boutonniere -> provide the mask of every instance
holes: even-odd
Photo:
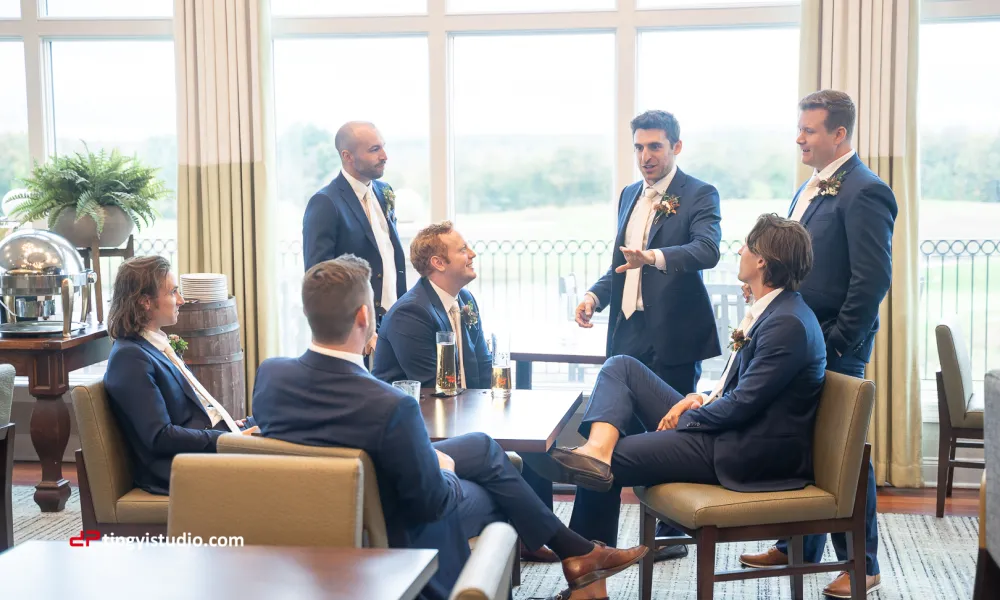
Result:
[[[470,329],[478,324],[479,316],[474,307],[471,303],[468,303],[463,306],[461,311],[463,323]]]
[[[744,346],[751,341],[751,338],[746,336],[742,329],[734,329],[731,334],[731,340],[727,347],[735,352],[739,351]]]
[[[680,203],[679,196],[668,194],[664,191],[660,198],[653,204],[653,208],[656,213],[653,222],[654,225],[662,218],[668,218],[677,213]]]
[[[817,196],[835,196],[839,193],[844,175],[844,173],[840,172],[824,180],[820,180],[817,184]]]
[[[395,212],[395,200],[396,198],[393,190],[387,187],[383,193],[386,203],[386,207],[388,216],[394,223],[396,221]]]
[[[180,358],[187,349],[189,345],[185,340],[178,335],[174,334],[170,334],[168,338],[169,345]]]

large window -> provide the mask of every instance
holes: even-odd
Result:
[[[926,398],[933,399],[935,372],[939,369],[934,328],[943,316],[956,315],[971,356],[973,380],[982,380],[987,369],[1000,366],[1000,228],[1000,113],[997,109],[1000,85],[1000,20],[924,23],[920,30],[919,100],[920,164],[921,189],[919,286],[921,366]]]
[[[40,3],[45,9],[45,14],[50,17],[71,18],[121,18],[144,17],[170,17],[173,12],[173,0],[44,0]]]
[[[55,41],[51,43],[52,129],[53,151],[60,154],[83,151],[85,145],[91,152],[116,148],[126,155],[134,155],[147,164],[159,168],[161,177],[169,189],[175,190],[177,181],[177,158],[176,103],[173,42],[169,41],[123,41]],[[174,240],[177,234],[176,200],[173,196],[158,208],[160,215],[154,225],[134,234],[141,240]]]
[[[27,113],[24,68],[23,45],[20,41],[0,41],[0,78],[4,83],[0,88],[0,199],[13,188],[22,188],[21,179],[27,175],[30,166],[28,140]],[[5,213],[7,207],[1,207]]]
[[[427,38],[413,36],[396,38],[382,37],[358,38],[279,39],[274,44],[276,122],[277,132],[279,222],[275,224],[281,251],[281,285],[282,353],[303,352],[310,338],[301,310],[299,291],[304,265],[301,252],[302,218],[308,199],[340,173],[341,160],[334,146],[334,137],[341,124],[354,120],[374,122],[385,140],[388,159],[383,180],[395,189],[398,226],[408,248],[408,238],[430,218],[428,57]]]
[[[379,15],[409,15],[427,13],[427,0],[369,0],[362,2],[355,0],[272,0],[272,13],[276,16],[356,16]]]

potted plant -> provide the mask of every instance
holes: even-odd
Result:
[[[167,197],[169,193],[161,180],[156,176],[158,169],[146,166],[135,157],[124,156],[115,148],[108,154],[103,149],[97,153],[90,152],[85,144],[86,152],[62,156],[56,155],[43,165],[35,164],[30,177],[24,180],[26,190],[14,194],[10,200],[24,200],[11,211],[11,216],[25,222],[46,217],[49,229],[64,237],[78,248],[91,247],[96,241],[100,247],[117,247],[127,240],[134,227],[138,230],[156,221],[155,203]]]

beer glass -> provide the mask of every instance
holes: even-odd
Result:
[[[506,399],[510,397],[512,387],[511,368],[509,342],[506,336],[494,333],[487,338],[487,346],[492,356],[492,369],[491,386],[492,394],[495,399]]]
[[[456,338],[453,331],[438,331],[436,335],[437,363],[435,386],[437,394],[449,396],[458,395],[457,359]]]

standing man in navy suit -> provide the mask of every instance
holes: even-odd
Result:
[[[384,140],[373,124],[365,122],[348,122],[339,129],[335,137],[335,146],[342,161],[342,171],[333,181],[314,195],[308,202],[303,219],[303,253],[306,271],[317,263],[350,253],[365,259],[371,265],[376,315],[376,332],[384,314],[407,289],[405,278],[405,259],[396,226],[395,196],[391,186],[378,180],[383,176],[387,159]],[[365,355],[371,354],[377,341],[377,335],[371,339]]]
[[[638,115],[631,123],[635,154],[643,179],[624,188],[619,199],[617,234],[611,267],[587,293],[575,311],[578,325],[589,328],[593,312],[610,306],[606,356],[627,355],[637,359],[683,396],[694,392],[701,375],[701,361],[721,355],[713,307],[700,272],[716,267],[720,258],[721,226],[720,199],[716,188],[681,171],[675,161],[682,148],[679,124],[671,113],[655,110]],[[658,549],[657,560],[687,556],[686,545]],[[658,524],[657,535],[673,533]]]
[[[215,452],[217,438],[225,432],[254,431],[253,419],[234,420],[222,404],[215,400],[176,354],[162,328],[177,324],[179,306],[184,304],[168,260],[158,256],[145,256],[124,261],[116,276],[108,321],[108,333],[115,340],[109,358],[104,383],[110,406],[128,444],[135,486],[154,494],[168,494],[171,461],[178,453]]]
[[[814,482],[812,450],[815,417],[825,380],[826,353],[824,337],[816,317],[796,290],[812,266],[811,241],[802,225],[773,215],[761,215],[740,252],[739,279],[748,284],[758,298],[732,336],[734,349],[721,379],[710,394],[681,394],[636,359],[626,356],[611,356],[602,368],[578,430],[588,441],[577,449],[554,448],[549,453],[557,480],[578,485],[570,527],[584,537],[614,544],[617,538],[622,487],[645,486],[679,482],[719,485],[741,493],[800,489]],[[603,581],[581,591],[580,598],[607,597]],[[635,417],[642,423],[642,433],[631,434],[628,426]]]
[[[803,163],[814,168],[813,177],[798,190],[789,211],[790,218],[802,223],[811,234],[815,261],[813,271],[802,284],[802,296],[819,320],[825,337],[829,370],[863,379],[879,326],[879,307],[889,288],[891,280],[891,243],[897,206],[892,190],[859,159],[851,144],[856,117],[856,107],[847,93],[823,89],[800,100],[799,135],[797,141],[801,150]],[[881,586],[877,556],[876,483],[873,467],[870,463],[866,518],[866,544],[867,594]],[[740,560],[745,566],[760,567],[787,564],[786,543],[779,543],[762,554],[744,554]],[[826,539],[824,534],[805,537],[804,551],[807,562],[821,561]],[[842,573],[823,590],[825,595],[836,598],[850,598],[850,583],[847,573]],[[838,560],[848,558],[845,534],[833,534],[832,539]]]

